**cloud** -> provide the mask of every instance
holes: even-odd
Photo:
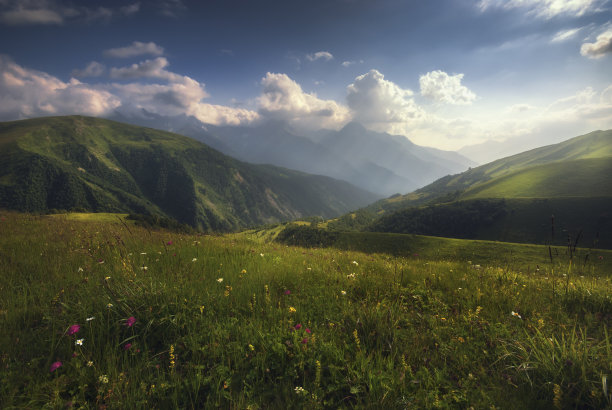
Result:
[[[420,76],[419,81],[421,95],[425,97],[430,98],[437,102],[458,105],[469,105],[476,99],[476,95],[466,87],[460,84],[464,74],[458,74],[451,76],[441,70],[436,70]]]
[[[358,64],[362,64],[365,62],[362,60],[358,60],[360,61],[345,61],[340,64],[344,67],[348,67],[355,64],[360,63]]]
[[[146,60],[142,62],[132,64],[131,66],[118,68],[111,68],[110,73],[110,78],[121,79],[155,78],[169,81],[179,82],[184,78],[189,78],[164,70],[170,64],[165,57],[159,57],[152,60]]]
[[[511,113],[524,113],[536,109],[536,107],[529,104],[522,103],[520,104],[515,104],[511,106],[506,109],[506,112]]]
[[[120,100],[111,93],[101,88],[91,86],[74,79],[66,83],[46,73],[21,67],[6,56],[0,56],[0,116],[4,119],[12,119],[51,115],[79,114],[99,116],[106,114],[116,108],[121,104]]]
[[[333,59],[333,55],[327,51],[321,51],[311,54],[306,55],[307,60],[311,61],[315,61],[321,59],[328,61],[332,59]]]
[[[552,44],[553,43],[563,42],[572,38],[583,28],[574,28],[572,29],[564,30],[557,32],[553,38],[551,40]]]
[[[598,35],[594,43],[586,43],[582,44],[580,51],[581,55],[592,59],[597,59],[602,57],[608,54],[612,53],[612,29],[610,29]]]
[[[73,70],[72,75],[74,77],[82,78],[87,77],[98,77],[105,73],[106,69],[104,65],[95,61],[91,61],[83,70],[77,69]]]
[[[62,24],[64,20],[63,14],[53,9],[48,1],[5,1],[0,4],[0,21],[9,25]]]
[[[506,10],[515,9],[523,9],[528,13],[540,18],[549,19],[557,16],[564,15],[579,17],[583,15],[601,11],[601,6],[607,2],[607,0],[508,0],[481,0],[478,4],[478,8],[483,12],[491,8],[501,8]]]
[[[119,58],[128,58],[145,55],[159,56],[163,55],[164,51],[163,47],[158,45],[153,42],[146,43],[138,41],[134,41],[131,45],[123,47],[115,48],[104,51],[104,55],[108,57]]]
[[[423,109],[416,104],[412,98],[413,92],[407,89],[403,89],[393,82],[384,79],[383,74],[373,68],[367,73],[355,78],[354,82],[347,87],[347,98],[348,106],[352,110],[354,119],[377,130],[387,131],[391,129],[391,124],[404,124],[422,120],[425,116]]]
[[[187,7],[184,5],[182,0],[160,0],[157,4],[161,14],[167,17],[178,18],[179,15],[187,10]]]
[[[120,8],[120,12],[125,15],[131,15],[136,13],[140,11],[140,3],[138,2],[130,5],[124,6]]]
[[[347,108],[332,100],[321,100],[313,93],[307,93],[302,90],[301,86],[285,74],[278,74],[268,72],[261,82],[263,87],[262,94],[257,100],[260,115],[265,118],[286,121],[299,128],[315,129],[320,128],[339,128],[349,120],[349,112]]]

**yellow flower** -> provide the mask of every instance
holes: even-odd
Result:
[[[199,308],[201,313],[202,314],[205,308],[204,304],[203,306],[202,304]]]
[[[244,268],[241,272],[241,274],[246,274],[247,272]]]
[[[254,351],[255,349],[255,347],[251,344],[248,345],[248,346],[251,351]]]
[[[291,306],[290,308],[289,306],[289,312],[291,313],[295,313],[296,311],[296,309],[295,308]]]

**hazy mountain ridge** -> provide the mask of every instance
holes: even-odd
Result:
[[[324,175],[347,181],[363,189],[383,195],[410,192],[443,176],[465,170],[477,164],[455,152],[414,145],[407,137],[371,131],[356,122],[349,123],[339,131],[321,130],[308,137],[300,135],[282,122],[270,121],[251,127],[241,127],[204,125],[194,118],[185,116],[164,117],[144,112],[137,115],[123,115],[117,112],[114,117],[123,121],[177,132],[199,140],[229,155],[244,161],[259,164],[271,164],[314,174]]]
[[[27,211],[47,211],[52,208],[63,209],[79,208],[96,211],[149,213],[167,216],[203,229],[230,230],[257,224],[277,222],[312,215],[331,217],[375,200],[377,196],[338,180],[270,166],[258,166],[237,161],[195,140],[171,133],[94,118],[73,116],[41,118],[0,124],[0,207]]]

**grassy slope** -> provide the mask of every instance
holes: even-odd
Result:
[[[538,272],[521,273],[511,265],[487,264],[481,259],[470,264],[426,253],[410,258],[327,249],[304,249],[248,240],[241,236],[210,237],[129,228],[119,223],[82,222],[0,212],[0,324],[0,408],[78,407],[149,408],[341,408],[364,407],[397,408],[469,407],[534,408],[602,408],[610,404],[601,376],[612,374],[612,359],[608,331],[612,318],[610,271],[590,262],[584,269],[545,266]],[[446,241],[462,255],[487,246],[477,242]],[[439,238],[413,238],[430,248]],[[528,254],[530,248],[513,245],[512,254]],[[67,334],[73,324],[81,325],[76,335]],[[51,373],[50,366],[59,360],[63,365]],[[601,252],[604,262],[611,252]]]
[[[98,119],[83,117],[53,117],[0,124],[1,159],[5,167],[0,173],[0,206],[35,211],[45,211],[50,208],[69,208],[77,207],[99,211],[156,213],[173,217],[183,222],[209,229],[230,229],[315,214],[330,217],[371,201],[376,197],[343,182],[269,166],[255,166],[236,161],[194,140],[170,133]]]

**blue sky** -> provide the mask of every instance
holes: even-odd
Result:
[[[272,119],[286,121],[304,134],[320,128],[338,128],[355,119],[371,129],[409,136],[416,143],[450,150],[488,141],[524,140],[543,145],[597,129],[612,128],[612,0],[487,0],[457,1],[343,0],[279,1],[228,0],[196,1],[176,0],[126,1],[0,0],[0,121],[47,115],[80,114],[104,116],[116,109],[133,112],[143,108],[164,115],[190,114],[208,124],[249,125]]]

